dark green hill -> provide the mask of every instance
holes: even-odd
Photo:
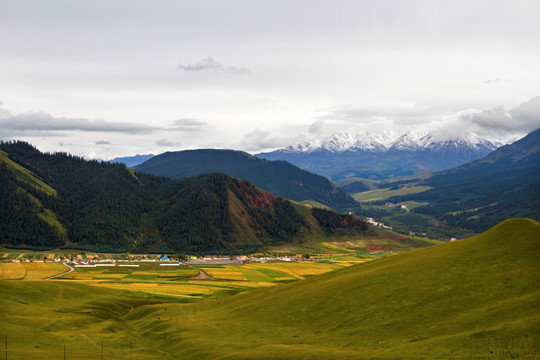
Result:
[[[256,291],[215,302],[189,305],[179,311],[193,314],[196,310],[196,319],[182,323],[182,331],[171,336],[172,353],[181,358],[258,359],[500,359],[535,358],[540,350],[540,307],[540,270],[537,265],[540,254],[540,223],[527,219],[513,219],[475,237],[413,251],[351,267],[291,284]],[[147,327],[158,327],[155,314],[134,311],[131,317],[150,322]]]
[[[206,173],[219,172],[248,181],[272,194],[296,201],[310,200],[319,202],[336,209],[352,208],[358,206],[354,199],[335,186],[328,179],[301,169],[285,161],[270,161],[257,158],[244,152],[229,150],[194,150],[174,152],[169,152],[155,156],[142,164],[135,167],[137,171],[175,178],[193,176]]]
[[[303,240],[307,237],[323,238],[328,224],[317,221],[308,208],[298,211],[298,206],[259,189],[245,181],[215,173],[180,179],[174,179],[135,172],[123,165],[87,160],[62,153],[44,154],[26,143],[20,142],[0,143],[0,242],[3,246],[42,249],[61,247],[77,248],[98,251],[113,251],[205,253],[251,252],[263,245],[272,245]],[[322,219],[332,218],[333,225],[346,234],[365,234],[369,229],[362,221],[343,221],[353,217],[325,212],[331,215],[317,215]]]

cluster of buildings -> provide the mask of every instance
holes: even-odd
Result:
[[[409,208],[408,208],[407,204],[403,203],[404,202],[396,203],[389,202],[385,203],[386,208],[387,207],[394,208],[396,207],[407,212],[409,212]]]
[[[375,221],[373,218],[369,217],[365,218],[365,221],[370,224],[377,227],[392,230],[392,227],[385,225],[384,223]]]

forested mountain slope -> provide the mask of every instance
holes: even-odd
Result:
[[[260,159],[243,152],[230,150],[219,150],[205,149],[174,152],[169,152],[155,156],[142,164],[135,167],[137,171],[176,178],[185,177],[214,172],[221,172],[240,179],[246,180],[263,189],[279,196],[296,201],[311,200],[319,202],[335,209],[349,208],[358,206],[354,199],[341,190],[324,177],[310,173],[284,161],[271,161]]]
[[[135,172],[121,164],[85,160],[64,153],[44,154],[25,142],[0,142],[0,242],[3,246],[34,248],[52,248],[64,246],[99,251],[115,251],[208,253],[254,251],[260,246],[301,240],[308,236],[324,236],[325,217],[337,216],[333,225],[350,234],[364,233],[369,229],[365,223],[352,217],[338,214],[314,218],[310,210],[258,189],[250,183],[217,173],[182,179],[174,179]]]

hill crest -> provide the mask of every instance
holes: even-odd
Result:
[[[351,208],[358,206],[354,199],[342,191],[327,179],[323,177],[301,169],[285,161],[273,161],[261,159],[241,151],[229,150],[204,149],[169,152],[157,155],[135,168],[135,170],[156,175],[178,178],[214,172],[220,172],[241,179],[246,180],[263,189],[275,195],[299,202],[306,200],[316,201],[335,209]]]

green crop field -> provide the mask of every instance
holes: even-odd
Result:
[[[70,273],[62,280],[32,281],[0,280],[0,346],[7,337],[9,359],[62,359],[65,345],[67,359],[448,359],[538,359],[540,351],[540,268],[540,223],[531,220],[516,219],[507,221],[479,236],[379,258],[365,263],[350,261],[336,262],[261,263],[199,267],[228,279],[211,281],[185,280],[185,276],[198,273],[195,268],[126,270],[117,268],[84,268]],[[22,279],[23,270],[2,271],[4,279]],[[25,265],[16,262],[2,265]]]
[[[394,190],[390,188],[379,189],[366,191],[365,192],[357,193],[352,195],[355,200],[359,202],[366,202],[379,201],[387,199],[394,196],[400,196],[413,194],[422,192],[432,189],[427,186],[404,186]]]

